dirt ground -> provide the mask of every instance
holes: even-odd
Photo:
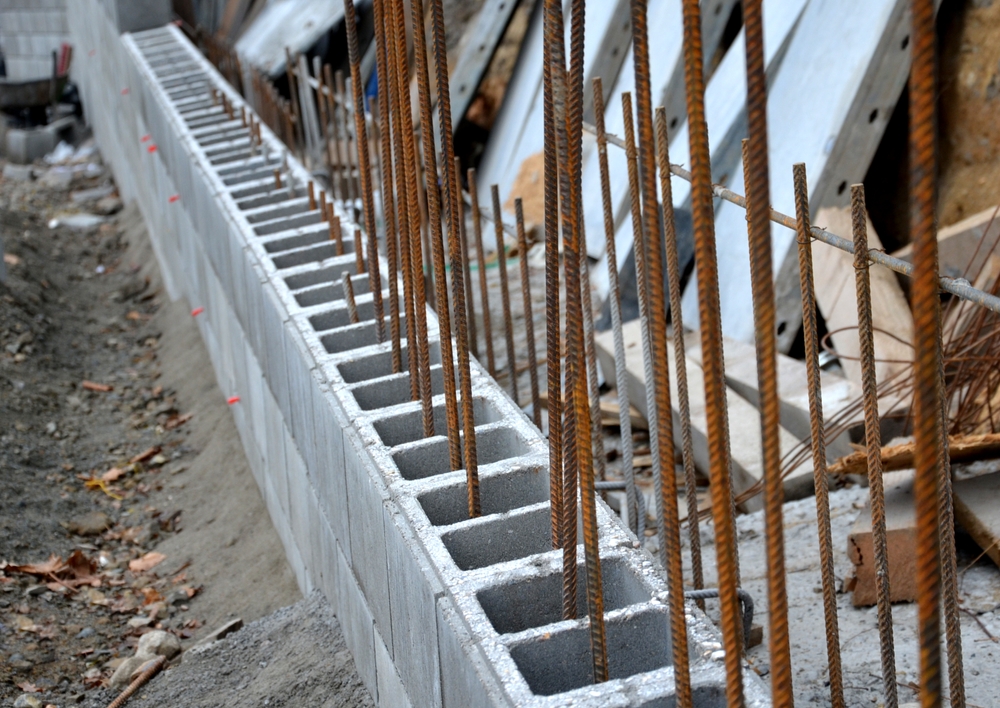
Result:
[[[140,635],[156,627],[178,635],[186,648],[236,616],[249,623],[299,600],[301,596],[244,457],[235,426],[186,302],[168,303],[140,216],[132,207],[82,229],[72,227],[70,213],[119,209],[113,198],[99,202],[82,190],[114,187],[105,168],[80,171],[70,184],[52,188],[40,167],[34,181],[0,180],[0,222],[8,277],[0,292],[0,705],[10,705],[23,694],[57,706],[110,699],[115,692],[103,689],[117,664],[133,653]],[[314,598],[256,631],[248,628],[219,644],[250,646],[237,637],[252,631],[272,632],[272,651],[286,646],[280,636],[289,617],[315,616],[321,645],[343,646],[329,608]],[[319,676],[328,676],[326,705],[354,705],[339,698],[365,694],[348,653],[321,663]],[[268,683],[242,672],[245,680],[267,684],[255,692],[293,695],[304,674],[286,671]],[[165,705],[199,705],[197,691]],[[244,661],[226,653],[228,662]]]

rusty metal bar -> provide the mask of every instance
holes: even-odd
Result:
[[[495,358],[492,337],[492,331],[485,257],[481,225],[481,216],[476,183],[476,171],[473,167],[467,171],[467,178],[471,200],[471,204],[473,231],[477,252],[477,259],[484,334],[487,362],[487,369],[492,377],[496,376]]]
[[[541,407],[539,391],[537,357],[536,353],[532,303],[531,299],[530,276],[527,254],[528,247],[524,225],[522,200],[518,196],[515,200],[515,212],[518,235],[518,244],[521,286],[529,369],[532,410],[532,419],[537,427],[541,428]]]
[[[338,126],[336,132],[338,140],[338,155],[340,150],[340,138],[342,134],[344,151],[342,157],[343,176],[346,199],[353,213],[355,199],[354,180],[353,176],[354,168],[351,152],[351,138],[348,124],[345,82],[343,72],[339,69],[334,75],[336,90],[336,102],[339,106]]]
[[[610,182],[604,121],[604,104],[601,78],[596,76],[593,82],[594,109],[597,126],[597,143],[600,173],[609,287],[608,299],[612,322],[617,397],[619,406],[619,423],[623,463],[623,475],[626,485],[627,514],[640,542],[644,541],[645,518],[640,518],[634,471],[631,419],[631,406],[627,388],[624,344],[622,331],[620,289],[615,241],[614,216],[611,205]]]
[[[665,546],[661,551],[667,576],[671,625],[671,640],[676,686],[676,701],[678,706],[689,708],[692,704],[680,536],[680,527],[674,459],[674,446],[666,328],[663,250],[659,208],[656,191],[656,159],[649,66],[649,51],[646,0],[631,0],[631,11],[637,119],[640,143],[646,148],[639,153],[644,239],[635,244],[635,251],[645,250],[642,262],[646,269],[646,296],[649,301],[650,354],[655,364],[652,379],[646,382],[647,388],[652,387],[657,422],[659,449],[653,460],[653,476],[659,480],[658,508]]]
[[[469,339],[468,346],[475,357],[479,358],[478,333],[475,318],[475,307],[468,244],[468,240],[463,203],[459,201],[458,208],[459,241],[461,248],[461,253],[466,304],[468,312],[467,321],[469,332]],[[459,176],[461,172],[460,159],[456,156],[454,168]]]
[[[498,271],[500,278],[501,299],[504,322],[504,326],[508,371],[511,395],[515,403],[519,405],[518,394],[516,356],[513,333],[513,325],[510,301],[508,277],[506,265],[506,254],[503,231],[494,221],[496,242]],[[494,212],[499,214],[500,204],[498,186],[494,184],[491,188],[491,195]]]
[[[440,326],[440,343],[445,395],[446,425],[449,448],[450,470],[462,469],[462,458],[453,351],[451,315],[449,310],[442,227],[442,211],[441,194],[434,176],[438,175],[434,139],[426,40],[423,23],[425,15],[422,0],[410,0],[418,90],[424,172],[427,177],[426,190],[433,277],[436,295],[435,300]]]
[[[349,271],[342,271],[341,279],[342,287],[348,312],[349,322],[356,325],[360,321],[358,315],[353,287]]]
[[[837,606],[830,507],[822,397],[821,372],[819,361],[819,340],[817,328],[817,308],[814,284],[808,192],[805,163],[793,165],[793,174],[798,232],[797,236],[800,283],[803,318],[803,334],[810,414],[811,442],[820,557],[820,563],[827,650],[827,659],[832,708],[845,708]]]
[[[881,435],[878,411],[878,400],[872,322],[868,251],[865,202],[863,185],[857,184],[851,186],[851,191],[858,316],[867,456],[875,578],[882,675],[886,707],[895,708],[898,704],[895,669],[895,657],[890,594],[886,521],[881,454]],[[935,520],[934,534],[938,533]]]
[[[699,302],[699,327],[701,335],[713,517],[715,524],[720,606],[725,654],[727,702],[731,706],[743,706],[741,617],[737,593],[738,581],[737,541],[735,537],[725,377],[722,348],[722,334],[710,159],[704,101],[705,92],[704,61],[701,34],[701,12],[698,0],[683,0],[684,68],[692,175],[692,213]]]

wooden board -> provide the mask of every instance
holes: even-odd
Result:
[[[973,282],[991,254],[999,254],[998,241],[1000,237],[1000,207],[992,207],[938,231],[939,266],[941,275],[956,278],[965,277]],[[912,247],[909,244],[891,255],[912,263]]]
[[[810,416],[806,367],[804,362],[779,353],[777,360],[781,425],[798,438],[806,441],[811,435]],[[759,410],[759,399],[756,354],[754,346],[740,341],[724,338],[724,358],[726,383]],[[821,380],[824,420],[828,420],[860,397],[860,389],[846,378],[822,371]],[[836,438],[827,440],[827,457],[830,462],[852,452],[849,432],[845,432]],[[698,333],[690,333],[686,338],[688,356],[701,365],[701,352]]]
[[[969,533],[979,546],[996,564],[1000,567],[1000,471],[994,473],[954,482],[954,506],[956,522]]]
[[[759,414],[755,408],[731,388],[727,388],[727,402],[730,425],[730,439],[733,484],[736,494],[741,493],[762,478],[762,468]],[[704,382],[701,366],[688,358],[687,367],[691,424],[695,462],[698,470],[707,475],[709,467],[707,427],[707,413],[704,397]],[[628,394],[631,402],[645,417],[647,412],[646,394],[640,326],[638,319],[624,324],[622,330],[625,345]],[[811,463],[800,467],[786,480],[785,486],[787,498],[798,498],[812,492],[812,470]],[[612,331],[599,333],[595,338],[596,347],[602,370],[614,374],[614,348]],[[672,345],[668,350],[671,375],[671,403],[676,406],[677,398],[674,355]],[[782,428],[780,438],[783,453],[798,444],[798,438]],[[745,504],[744,508],[749,511],[763,508],[759,494]],[[675,440],[680,441],[679,414],[675,408],[673,414]]]
[[[885,473],[884,480],[889,572],[890,598],[892,602],[912,602],[916,597],[915,561],[917,554],[915,514],[912,486],[913,482],[913,470]],[[874,555],[872,537],[870,508],[866,506],[861,512],[847,539],[847,552],[853,566],[853,574],[845,578],[845,591],[853,591],[852,601],[855,607],[875,605],[876,601]]]
[[[816,299],[820,310],[824,317],[846,377],[860,388],[861,384],[860,348],[857,327],[857,301],[853,255],[818,242],[813,249]],[[894,272],[873,265],[870,269],[871,293],[877,380],[881,382],[908,367],[907,363],[892,363],[912,361],[913,319],[907,302]],[[847,239],[851,239],[851,217],[848,208],[821,209],[815,220],[815,224]],[[869,249],[881,249],[881,243],[869,219],[867,224]],[[880,408],[881,413],[888,412],[889,408]]]

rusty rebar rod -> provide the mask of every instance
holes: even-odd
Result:
[[[336,245],[336,253],[339,256],[344,254],[341,219],[334,212],[332,204],[330,209],[332,217],[329,222],[329,239],[334,241]]]
[[[514,340],[508,278],[503,230],[497,226],[495,221],[495,230],[498,270],[500,278],[500,285],[508,371],[510,390],[513,401],[519,406],[518,395],[516,354]],[[495,184],[491,186],[491,195],[494,212],[499,214],[500,202],[498,186]]]
[[[631,0],[631,11],[637,119],[640,143],[646,148],[639,155],[643,217],[643,240],[635,244],[635,251],[645,250],[643,262],[647,270],[646,285],[649,304],[650,351],[655,365],[652,380],[646,382],[647,388],[652,386],[657,421],[659,450],[653,461],[654,477],[659,480],[658,506],[664,531],[665,548],[661,550],[668,581],[672,649],[678,705],[687,708],[692,705],[681,549],[670,388],[666,335],[667,322],[665,306],[663,248],[656,188],[656,160],[649,67],[649,53],[646,0]]]
[[[442,210],[441,195],[437,181],[434,177],[438,174],[434,141],[430,89],[430,81],[427,57],[426,37],[423,24],[425,15],[422,0],[410,0],[420,115],[422,147],[426,188],[428,218],[436,308],[440,326],[439,336],[445,397],[446,427],[449,451],[450,470],[462,469],[462,461],[459,418],[453,353],[451,316],[449,306],[442,226]],[[458,237],[454,234],[450,234],[452,240]]]
[[[360,227],[354,227],[353,239],[355,259],[356,271],[358,275],[364,274],[366,270],[363,244],[362,233]]]
[[[387,57],[386,37],[384,27],[384,0],[374,0],[373,12],[375,29],[374,38],[376,45],[376,68],[378,79],[379,130],[381,199],[385,229],[386,253],[387,257],[390,306],[390,332],[392,352],[392,372],[399,373],[402,369],[402,365],[398,279],[398,240],[395,217],[395,198],[393,189],[390,116]]]
[[[914,280],[912,286],[912,305],[914,316],[914,419],[915,469],[913,486],[916,522],[916,584],[920,670],[920,702],[926,708],[941,705],[940,604],[941,599],[940,480],[944,441],[942,397],[941,328],[936,221],[937,188],[936,56],[935,3],[931,0],[912,0],[912,56],[909,82],[910,156],[910,226],[913,249]],[[949,658],[952,673],[961,673],[961,661],[957,646],[949,645]],[[960,682],[957,693],[953,688],[952,695],[964,704],[964,682]]]
[[[342,163],[344,184],[347,202],[352,214],[355,207],[354,168],[351,151],[351,138],[350,134],[344,75],[339,69],[334,75],[334,79],[336,90],[336,102],[339,107],[337,119],[338,123],[337,132],[338,141],[341,135],[344,149]],[[340,149],[340,143],[338,142],[338,153]]]
[[[607,156],[607,145],[605,133],[603,92],[601,77],[594,77],[593,84],[594,110],[597,127],[597,140],[609,284],[608,302],[611,315],[614,350],[616,390],[619,407],[619,423],[623,463],[622,470],[626,485],[627,515],[640,542],[644,542],[644,530],[645,520],[638,515],[639,505],[635,483],[631,418],[631,409],[626,380],[627,375],[622,327],[620,291],[615,239],[614,215],[611,204],[609,171]]]
[[[541,408],[538,377],[538,368],[535,341],[532,303],[531,299],[530,274],[527,256],[528,245],[524,226],[522,201],[519,196],[515,201],[515,213],[518,236],[518,246],[523,309],[530,381],[530,388],[532,408],[532,419],[537,427],[541,428]]]
[[[865,202],[863,185],[857,184],[851,186],[852,222],[855,250],[854,264],[856,275],[858,326],[862,379],[874,563],[882,678],[887,708],[895,708],[898,704],[895,669],[895,659],[890,592],[885,502],[882,474],[881,442],[872,322],[870,285]]]
[[[764,474],[764,508],[766,544],[769,630],[768,635],[771,666],[771,694],[774,705],[789,708],[794,704],[788,618],[788,603],[786,583],[783,512],[784,490],[781,475],[781,453],[779,436],[780,414],[777,374],[776,314],[771,237],[771,223],[768,217],[770,197],[767,127],[767,86],[764,63],[764,38],[762,0],[745,0],[743,4],[746,54],[748,137],[744,142],[744,181],[746,186],[748,227],[761,430],[762,458]]]
[[[692,587],[697,590],[704,587],[696,474],[691,427],[686,352],[681,301],[681,278],[669,167],[669,138],[665,109],[661,106],[656,109],[655,120],[656,128],[657,164],[660,172],[661,202],[663,211],[664,239],[671,323],[673,328],[674,372],[677,388],[677,411],[680,419],[679,423],[687,515],[688,535],[692,571],[691,576]],[[703,601],[699,601],[699,606],[704,607]]]
[[[403,159],[403,170],[409,227],[407,233],[410,252],[411,282],[414,298],[415,338],[420,398],[422,406],[424,435],[429,437],[434,435],[434,422],[432,398],[432,383],[430,373],[425,287],[421,233],[421,216],[418,201],[417,168],[407,66],[405,16],[402,0],[392,0],[392,28],[394,35],[398,111],[394,122],[399,124],[402,135]]]
[[[469,188],[473,233],[476,246],[479,283],[485,345],[487,361],[487,369],[492,377],[496,377],[495,357],[492,336],[492,330],[485,256],[481,224],[482,223],[476,181],[476,171],[473,167],[467,171],[467,179]]]
[[[710,159],[704,101],[705,92],[704,61],[701,33],[701,12],[698,0],[683,0],[683,30],[684,70],[692,175],[691,198],[699,306],[699,327],[701,335],[713,518],[715,522],[719,593],[725,655],[727,703],[731,706],[743,706],[742,667],[741,663],[743,642],[739,601],[737,593],[738,581],[737,541],[735,536],[725,376],[722,347],[722,332]]]
[[[354,325],[360,322],[357,310],[354,291],[349,271],[342,271],[341,280],[344,297],[348,313],[349,322]]]
[[[829,491],[823,411],[821,373],[819,362],[819,340],[817,326],[817,308],[814,284],[808,190],[805,163],[798,163],[793,166],[793,175],[798,232],[797,237],[800,284],[803,316],[803,334],[810,416],[810,429],[820,560],[822,593],[823,597],[828,670],[832,708],[845,708],[837,606]]]
[[[328,119],[330,123],[328,137],[327,147],[330,163],[330,179],[339,200],[343,201],[347,199],[343,177],[343,168],[341,152],[341,143],[337,103],[335,99],[335,85],[331,68],[329,64],[323,66],[325,82],[329,90]]]
[[[469,332],[469,346],[472,354],[479,359],[478,334],[475,316],[475,308],[468,243],[468,238],[464,210],[464,204],[460,201],[458,207],[459,243],[460,241],[466,305],[468,310],[467,321]],[[456,156],[454,168],[457,175],[461,174],[460,158]]]
[[[562,476],[561,329],[560,313],[559,206],[558,146],[556,141],[555,78],[566,70],[562,52],[553,53],[552,47],[558,40],[557,29],[561,31],[562,23],[555,27],[553,0],[546,0],[543,5],[543,122],[544,136],[543,163],[546,324],[546,356],[551,537],[553,548],[562,548],[562,523],[563,511]],[[475,183],[470,178],[469,185],[470,198],[477,203]],[[482,258],[480,255],[480,275],[484,296],[486,291]],[[485,297],[483,303],[484,319],[489,309]],[[474,217],[478,225],[478,210],[474,208]],[[489,347],[489,332],[487,328],[487,346]],[[553,68],[556,59],[560,63]]]

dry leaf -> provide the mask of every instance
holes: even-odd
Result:
[[[163,597],[155,588],[147,587],[141,590],[144,597],[143,601],[143,605],[149,605],[153,603],[163,601]]]
[[[83,389],[95,392],[109,392],[113,390],[113,386],[86,380],[82,380],[81,386]]]
[[[130,459],[130,464],[134,464],[148,460],[161,451],[161,446],[152,446]]]
[[[16,685],[22,692],[27,693],[35,693],[42,692],[42,689],[38,687],[34,684],[30,682],[24,682]]]
[[[35,564],[17,565],[9,564],[2,568],[6,571],[35,575],[48,575],[57,573],[66,568],[64,561],[57,555],[53,553],[48,560],[43,563]]]
[[[193,417],[193,413],[187,413],[179,416],[171,416],[163,425],[164,430],[172,430],[186,423]]]
[[[101,476],[101,480],[105,482],[113,482],[119,479],[123,475],[125,474],[127,470],[117,467],[113,467]]]
[[[85,478],[85,487],[89,489],[98,489],[100,490],[110,497],[117,500],[122,500],[123,497],[111,491],[106,482],[102,479],[91,477],[89,478]]]
[[[164,554],[153,551],[145,554],[141,558],[130,561],[129,568],[132,572],[143,572],[151,569],[167,558]]]

